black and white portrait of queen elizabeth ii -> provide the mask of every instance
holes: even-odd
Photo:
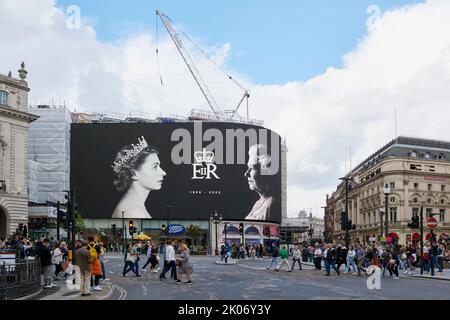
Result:
[[[113,211],[112,218],[122,218],[122,211],[124,218],[147,219],[152,218],[146,208],[145,203],[151,191],[161,189],[166,172],[161,167],[157,148],[148,145],[144,137],[138,138],[138,143],[124,146],[117,154],[114,162],[112,166],[114,173],[113,183],[117,191],[123,193],[123,196]]]
[[[268,174],[269,170],[268,169],[271,165],[272,159],[270,154],[268,154],[266,145],[261,144],[254,144],[249,149],[249,159],[247,164],[248,168],[244,175],[247,178],[250,190],[257,192],[259,196],[259,198],[253,206],[250,212],[245,219],[248,220],[272,220],[277,218],[277,214],[274,210],[274,204],[278,199],[275,198],[276,175]]]

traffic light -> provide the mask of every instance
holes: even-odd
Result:
[[[161,233],[164,237],[166,234],[166,229],[167,231],[166,226],[165,223],[164,225],[163,223],[161,229]]]
[[[268,226],[264,226],[263,231],[263,235],[268,237],[269,235],[270,237],[270,227]]]
[[[113,236],[114,235],[116,235],[117,227],[116,229],[116,224],[112,224],[111,227]]]
[[[130,220],[129,223],[129,231],[130,235],[133,235],[135,229],[133,225],[133,221]]]
[[[245,224],[241,223],[239,225],[239,231],[241,235],[244,233],[244,225]]]
[[[356,225],[354,224],[352,224],[352,220],[351,219],[347,221],[347,229],[350,230],[354,230],[356,229]]]
[[[417,216],[413,216],[411,219],[411,223],[408,223],[407,226],[412,229],[415,229],[419,228],[419,222],[420,218]]]
[[[346,230],[347,228],[348,219],[347,214],[345,211],[342,211],[341,214],[341,228],[342,230]]]

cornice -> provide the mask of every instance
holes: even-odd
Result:
[[[38,119],[40,117],[29,113],[16,110],[9,107],[0,107],[0,115],[1,115],[15,119],[16,119],[30,123]]]

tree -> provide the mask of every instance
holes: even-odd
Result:
[[[187,227],[187,233],[191,238],[192,236],[193,242],[194,247],[196,243],[196,239],[197,239],[202,236],[202,231],[199,226],[195,226],[192,224]]]
[[[86,228],[85,222],[80,213],[76,212],[75,218],[75,222],[76,230],[79,234],[83,234]]]

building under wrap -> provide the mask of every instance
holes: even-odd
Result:
[[[31,203],[44,204],[48,201],[55,202],[59,201],[66,202],[63,190],[69,190],[70,180],[70,137],[71,113],[67,107],[58,107],[38,106],[29,108],[29,112],[39,116],[40,118],[29,126],[28,145],[29,172],[28,175],[28,189],[29,200]]]

